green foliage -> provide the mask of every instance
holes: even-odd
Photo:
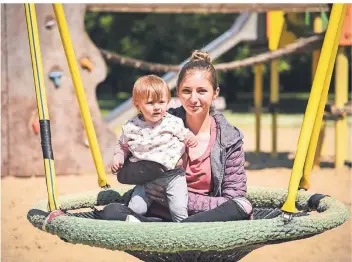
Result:
[[[120,53],[126,56],[147,61],[168,64],[178,64],[188,57],[194,49],[200,49],[229,29],[239,14],[165,14],[143,13],[99,13],[87,12],[85,18],[86,29],[90,37],[97,47]],[[311,53],[295,53],[279,60],[280,86],[285,91],[309,91],[311,84]],[[162,76],[163,72],[149,72],[108,62],[108,75],[106,79],[97,89],[98,98],[109,98],[120,99],[130,94],[134,82],[138,77],[150,73]],[[236,101],[236,93],[241,92],[252,92],[253,86],[253,67],[247,67],[218,73],[221,91],[221,95],[225,96],[228,102]],[[213,62],[217,63],[228,62],[244,59],[253,56],[256,52],[249,43],[241,43]],[[266,63],[264,69],[264,91],[269,90],[270,82],[269,76],[270,70],[270,64]],[[123,92],[123,96],[117,95]],[[301,18],[304,20],[304,13]]]
[[[288,61],[284,59],[280,59],[278,65],[278,71],[281,72],[290,71],[291,67]]]
[[[85,19],[85,23],[87,31],[92,40],[98,47],[120,53],[127,56],[152,62],[171,64],[178,64],[191,54],[194,49],[200,49],[217,37],[230,28],[238,15],[228,15],[218,14],[214,15],[194,14],[152,14],[104,13],[93,13],[87,12]],[[106,90],[111,90],[110,96],[115,96],[116,92],[126,92],[130,93],[134,81],[140,76],[147,73],[152,73],[162,76],[162,72],[147,72],[132,68],[128,68],[117,64],[108,63],[109,70],[108,77],[100,89],[105,88],[105,90],[98,90],[98,97],[101,92],[106,93]],[[241,56],[245,58],[248,54],[248,49],[246,54]],[[242,51],[238,52],[241,55]]]

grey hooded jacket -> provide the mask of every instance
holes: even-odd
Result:
[[[229,124],[221,112],[212,112],[211,115],[215,120],[217,128],[216,142],[211,150],[212,189],[209,195],[202,195],[191,192],[189,192],[189,197],[188,206],[189,214],[192,214],[205,211],[210,210],[233,198],[246,195],[247,187],[247,178],[244,166],[245,160],[245,155],[243,149],[243,133],[237,128]],[[180,107],[175,109],[169,109],[169,113],[181,118],[185,123],[185,111],[183,107]]]

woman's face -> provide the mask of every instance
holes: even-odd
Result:
[[[181,102],[187,113],[194,116],[199,115],[208,114],[213,100],[217,98],[219,91],[219,87],[214,91],[212,86],[209,80],[207,71],[195,71],[187,74],[183,81],[180,84],[178,91],[178,96]]]

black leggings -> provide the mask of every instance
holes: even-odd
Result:
[[[250,217],[235,201],[229,200],[228,201],[211,210],[195,214],[190,216],[182,221],[180,223],[195,222],[220,222],[240,220],[248,220]],[[131,209],[126,206],[122,204],[116,203],[111,203],[106,206],[103,210],[97,211],[97,215],[104,220],[116,220],[125,221],[127,216],[128,215],[132,215],[142,222],[156,222],[167,221],[160,218],[152,217],[148,217],[134,213]]]

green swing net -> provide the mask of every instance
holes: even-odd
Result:
[[[81,244],[113,250],[124,251],[144,261],[237,261],[256,249],[271,244],[276,244],[311,237],[341,225],[349,218],[349,212],[345,205],[332,197],[308,192],[309,184],[309,174],[312,168],[320,127],[338,47],[339,38],[346,10],[346,4],[333,4],[328,26],[323,43],[322,50],[302,125],[288,190],[280,189],[253,187],[248,188],[247,197],[254,205],[254,219],[245,221],[194,223],[167,223],[163,222],[147,223],[128,223],[121,221],[98,220],[92,208],[115,202],[124,204],[131,190],[112,189],[107,182],[95,133],[85,96],[62,5],[53,3],[53,6],[70,71],[98,175],[98,183],[101,189],[93,192],[56,197],[55,170],[51,142],[50,125],[43,76],[35,8],[35,4],[25,4],[26,17],[41,131],[41,140],[45,169],[48,199],[35,204],[29,211],[27,217],[32,225],[43,231],[56,235],[65,241],[74,244]],[[91,208],[92,212],[76,212],[82,208]]]

